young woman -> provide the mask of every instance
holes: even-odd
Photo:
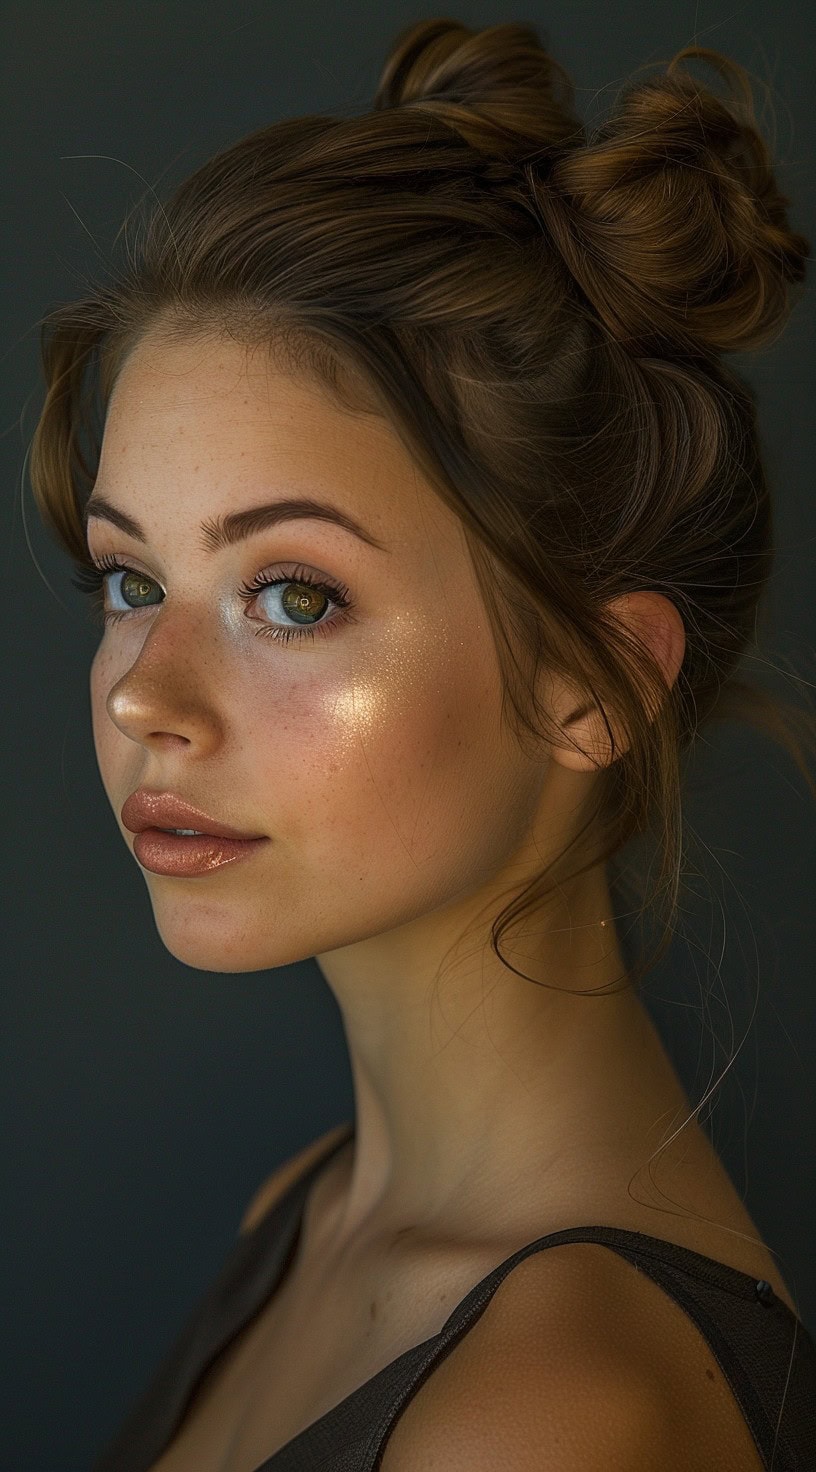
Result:
[[[47,396],[30,458],[37,503],[105,616],[90,679],[94,735],[105,792],[147,884],[161,940],[187,966],[230,974],[316,958],[344,1017],[354,1081],[355,1116],[278,1169],[250,1204],[228,1260],[94,1472],[527,1471],[804,1469],[816,1443],[816,1351],[781,1273],[691,1107],[637,989],[671,937],[682,863],[680,761],[707,720],[738,711],[761,725],[766,698],[736,680],[771,568],[771,510],[750,389],[722,360],[779,334],[809,247],[790,227],[739,66],[689,47],[658,76],[625,89],[612,119],[590,141],[573,111],[570,84],[527,24],[470,29],[441,19],[415,25],[394,45],[370,112],[354,118],[290,118],[240,141],[201,167],[152,218],[121,276],[45,319]],[[626,966],[612,867],[632,839],[649,840],[655,853],[640,909],[662,914],[662,945]],[[682,60],[712,60],[735,88],[726,99],[693,80]]]

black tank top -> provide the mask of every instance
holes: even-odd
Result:
[[[396,1419],[431,1371],[482,1313],[505,1276],[529,1254],[567,1242],[595,1242],[611,1248],[648,1275],[688,1314],[709,1344],[740,1407],[768,1472],[813,1472],[816,1467],[816,1345],[800,1319],[763,1281],[697,1252],[633,1230],[595,1225],[558,1230],[521,1248],[475,1285],[453,1310],[440,1332],[403,1353],[263,1462],[257,1472],[374,1472]],[[353,1125],[293,1185],[250,1231],[239,1236],[215,1281],[196,1306],[144,1392],[113,1439],[93,1465],[91,1472],[147,1472],[174,1436],[203,1374],[223,1349],[267,1303],[283,1277],[297,1246],[306,1197],[317,1173],[354,1133]]]

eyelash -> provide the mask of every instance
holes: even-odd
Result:
[[[238,589],[239,596],[248,602],[253,601],[265,588],[296,584],[308,586],[324,594],[342,610],[341,616],[310,626],[287,627],[262,623],[255,632],[283,643],[318,634],[325,638],[337,625],[354,620],[353,605],[348,590],[344,585],[317,578],[301,565],[297,565],[291,576],[268,579],[262,572]],[[104,584],[107,575],[112,572],[132,573],[139,578],[147,576],[112,554],[106,554],[100,558],[77,564],[77,576],[71,579],[72,585],[93,599],[92,612],[106,627],[140,610],[104,610]]]

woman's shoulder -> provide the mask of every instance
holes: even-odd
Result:
[[[510,1472],[529,1472],[545,1463],[552,1472],[597,1472],[611,1468],[660,1468],[662,1472],[704,1472],[717,1465],[759,1472],[762,1465],[749,1425],[712,1350],[682,1306],[650,1277],[624,1258],[591,1242],[570,1242],[530,1255],[508,1273],[466,1333],[457,1338],[400,1416],[386,1448],[382,1472],[412,1472],[416,1467],[442,1465],[451,1472],[485,1472],[498,1465]]]
[[[328,1151],[333,1143],[348,1132],[350,1125],[346,1122],[331,1129],[278,1166],[262,1183],[251,1199],[240,1224],[239,1234],[245,1234],[252,1231],[298,1177],[305,1173],[318,1158]]]

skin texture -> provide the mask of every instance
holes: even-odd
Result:
[[[92,665],[90,687],[94,737],[102,781],[126,844],[134,844],[119,815],[124,799],[139,786],[173,790],[228,824],[272,838],[250,861],[189,880],[143,873],[162,942],[184,965],[221,973],[269,970],[315,956],[344,1019],[354,1081],[357,1136],[330,1221],[331,1246],[339,1254],[349,1240],[427,1230],[465,1240],[475,1229],[510,1230],[533,1190],[567,1199],[596,1164],[626,1156],[634,1141],[654,1149],[656,1115],[683,1100],[645,1010],[634,995],[568,996],[625,978],[604,868],[581,875],[505,950],[514,964],[548,986],[514,976],[489,949],[489,924],[515,886],[566,843],[603,758],[606,730],[593,713],[570,728],[587,758],[565,747],[525,753],[502,724],[499,665],[463,531],[384,419],[343,412],[315,384],[274,367],[266,355],[213,335],[179,345],[147,338],[126,361],[109,405],[96,490],[146,527],[145,545],[97,518],[89,521],[89,547],[96,557],[111,552],[161,585],[164,601],[132,612],[105,630]],[[355,621],[328,605],[329,635],[281,643],[257,633],[262,624],[292,627],[277,588],[246,604],[236,590],[256,575],[290,576],[298,563],[349,588]],[[199,524],[223,513],[291,495],[315,496],[345,509],[386,545],[384,552],[317,520],[287,522],[217,553],[209,552]],[[684,629],[673,604],[645,592],[618,601],[661,659],[669,689],[683,660]],[[546,699],[561,721],[580,705],[580,693],[551,680]],[[107,607],[125,608],[120,574],[108,577]],[[479,917],[464,946],[451,952],[464,927]]]

